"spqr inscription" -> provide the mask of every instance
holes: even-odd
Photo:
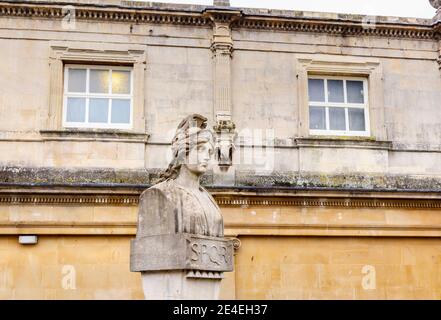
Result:
[[[201,265],[208,265],[222,267],[230,266],[232,258],[232,250],[231,245],[226,244],[222,243],[216,243],[209,241],[199,241],[195,239],[192,239],[187,242],[190,249],[190,259],[192,264]]]

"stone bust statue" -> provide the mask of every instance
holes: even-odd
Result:
[[[214,138],[211,131],[207,129],[207,119],[200,115],[194,114],[185,118],[179,125],[172,141],[172,160],[157,184],[144,191],[140,197],[137,234],[131,245],[131,272],[141,272],[145,299],[218,299],[220,283],[224,272],[233,271],[233,241],[224,238],[224,226],[220,209],[210,194],[200,184],[200,177],[206,172],[214,150]]]
[[[223,232],[224,228],[222,216],[219,208],[212,196],[200,184],[200,176],[206,172],[214,151],[213,138],[212,134],[207,128],[207,119],[199,115],[192,115],[185,118],[179,125],[175,135],[172,141],[172,148],[173,158],[168,168],[161,176],[160,183],[152,187],[150,190],[159,190],[173,203],[178,204],[176,208],[178,216],[181,217],[178,227],[178,232],[188,233],[214,237],[223,237]]]

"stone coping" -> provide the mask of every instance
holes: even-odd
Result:
[[[257,174],[253,171],[236,171],[234,185],[214,185],[214,177],[212,172],[205,175],[202,180],[202,184],[211,189],[233,190],[237,192],[244,191],[254,191],[258,193],[277,190],[297,191],[306,190],[355,191],[390,192],[441,192],[441,176],[425,175],[403,175],[358,173],[328,174],[309,172],[272,172]],[[29,188],[61,188],[66,187],[70,188],[119,189],[144,189],[156,183],[161,169],[118,170],[111,168],[91,168],[87,169],[73,168],[54,168],[12,167],[0,167],[0,190],[5,190]]]

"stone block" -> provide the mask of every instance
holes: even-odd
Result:
[[[154,271],[177,270],[194,270],[220,272],[226,272],[233,271],[233,244],[232,240],[188,234],[169,234],[138,238],[132,241],[131,246],[131,263],[130,270],[133,272]]]

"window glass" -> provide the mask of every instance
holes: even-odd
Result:
[[[350,108],[348,109],[349,119],[349,130],[354,131],[365,131],[365,116],[364,109],[356,108]]]
[[[113,70],[112,73],[112,93],[115,94],[129,94],[130,92],[130,72],[126,71]]]
[[[91,98],[89,101],[89,122],[98,123],[107,123],[108,121],[108,110],[109,100],[107,99]]]
[[[130,100],[126,99],[113,99],[112,101],[112,105],[111,122],[114,123],[130,123]]]
[[[330,130],[346,130],[345,109],[346,108],[331,108],[333,107],[329,108],[329,122]]]
[[[343,80],[329,80],[327,81],[328,89],[328,101],[331,102],[344,103],[344,93]]]
[[[361,81],[352,81],[348,80],[347,83],[347,87],[348,103],[360,103],[360,104],[364,103],[364,93],[363,82]]]
[[[81,92],[81,93],[86,91],[86,84],[87,70],[83,69],[69,69],[68,76],[68,92]]]
[[[66,65],[65,69],[66,83],[64,98],[65,103],[64,126],[69,127],[115,128],[129,128],[131,123],[132,93],[132,85],[131,80],[132,70],[123,67],[71,66]]]
[[[85,121],[86,99],[82,98],[68,98],[67,101],[67,108],[66,113],[67,111],[66,120],[69,122],[83,122]]]
[[[366,85],[366,81],[362,79],[352,78],[348,78],[324,77],[314,76],[308,80],[309,96],[309,125],[312,134],[360,136],[369,135],[369,127],[366,116],[368,111]]]
[[[324,80],[322,79],[309,79],[308,85],[309,91],[309,99],[310,101],[319,102],[324,102],[325,100]]]
[[[109,71],[107,70],[95,70],[91,69],[90,72],[90,90],[89,88],[90,93],[108,93],[109,89]]]
[[[310,114],[309,112],[310,120],[310,129],[317,130],[322,130],[326,129],[326,109],[322,107],[310,107]]]

